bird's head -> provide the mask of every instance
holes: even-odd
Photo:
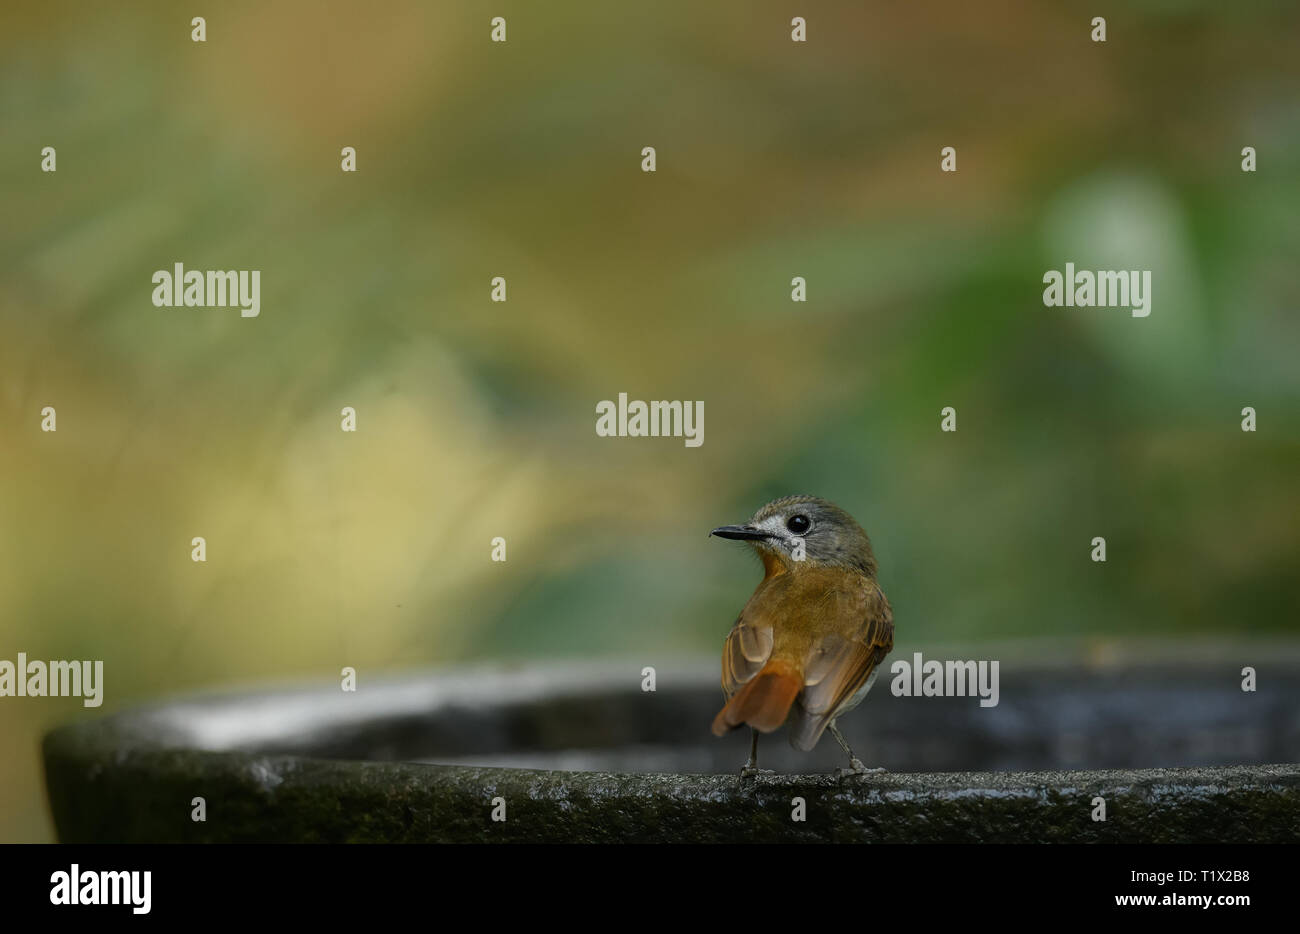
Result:
[[[793,571],[810,566],[838,566],[870,576],[876,573],[876,564],[867,535],[860,525],[845,511],[829,501],[811,496],[787,496],[764,505],[745,525],[723,526],[712,530],[711,535],[749,542],[762,558],[769,574],[775,571]]]

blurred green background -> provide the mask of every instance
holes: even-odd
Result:
[[[846,506],[872,534],[904,652],[955,639],[1285,638],[1296,633],[1300,446],[1300,8],[1293,2],[907,4],[468,2],[464,3],[3,4],[0,42],[0,657],[104,659],[106,705],[90,712],[76,699],[0,698],[0,840],[50,840],[36,748],[47,727],[179,690],[360,672],[488,659],[613,655],[645,662],[715,651],[760,573],[757,561],[706,533],[787,492],[814,492]],[[153,308],[151,274],[178,261],[193,269],[261,269],[262,312]],[[1070,261],[1083,268],[1153,270],[1153,312],[1043,307],[1041,275]],[[706,440],[597,438],[594,405],[623,391],[632,398],[704,400]],[[488,42],[492,15],[508,18],[508,43]],[[790,42],[791,16],[808,17],[809,43]],[[1108,42],[1089,41],[1092,16],[1108,16]],[[1108,538],[1108,563],[1088,560],[1092,536]],[[939,432],[941,407],[958,409],[958,433]],[[190,42],[192,15],[207,16],[207,44]],[[340,148],[356,146],[359,172],[340,172]],[[958,172],[939,172],[941,147],[957,147]],[[343,405],[358,409],[357,434],[338,430]],[[657,147],[658,173],[640,172],[641,147]],[[790,302],[791,277],[807,277],[808,303]],[[509,280],[508,303],[488,301],[495,275]],[[45,145],[57,147],[58,173],[38,171]],[[44,405],[58,408],[58,433],[39,430]],[[1239,170],[1245,145],[1259,150],[1258,173]],[[508,539],[508,562],[488,560],[495,535]],[[1245,405],[1258,409],[1258,433],[1239,430]],[[195,535],[207,537],[208,563],[189,560]]]

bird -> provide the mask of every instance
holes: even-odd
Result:
[[[848,512],[825,499],[805,494],[779,498],[760,508],[746,524],[715,527],[709,535],[749,543],[762,560],[765,574],[730,630],[722,652],[722,688],[727,701],[712,723],[712,732],[719,737],[746,724],[751,730],[750,758],[741,771],[742,779],[759,773],[757,751],[759,733],[772,733],[789,723],[789,741],[797,750],[810,751],[828,730],[849,758],[849,768],[838,770],[841,776],[884,771],[864,766],[838,728],[837,719],[860,704],[874,683],[881,662],[893,647],[894,627],[891,607],[877,580],[877,564],[867,534]]]

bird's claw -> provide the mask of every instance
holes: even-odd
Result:
[[[764,774],[775,774],[775,770],[769,769],[762,769],[752,766],[747,765],[740,770],[740,780]]]
[[[858,759],[855,757],[850,760],[850,766],[847,768],[841,768],[837,770],[838,778],[854,777],[882,773],[886,771],[883,767],[867,767]]]

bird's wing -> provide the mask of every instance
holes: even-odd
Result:
[[[864,581],[860,586],[849,589],[837,588],[827,593],[825,599],[832,603],[823,610],[833,618],[859,620],[858,626],[848,636],[838,633],[829,634],[813,647],[805,665],[805,687],[796,705],[796,716],[791,725],[790,741],[797,749],[806,750],[813,748],[828,724],[868,681],[874,671],[892,648],[894,631],[891,607],[875,581]]]
[[[733,627],[727,638],[722,657],[722,687],[726,696],[730,697],[744,684],[752,679],[762,668],[770,656],[773,644],[773,631],[771,625],[754,625],[741,616]]]
[[[722,688],[728,699],[743,685],[757,675],[769,659],[773,648],[774,636],[774,621],[762,608],[767,603],[760,598],[767,587],[761,584],[734,624],[727,638],[722,655]]]

